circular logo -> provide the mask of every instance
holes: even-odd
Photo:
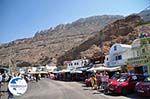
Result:
[[[13,77],[9,82],[8,86],[9,90],[12,94],[16,96],[20,96],[24,94],[27,90],[27,86],[28,87],[26,82],[23,78],[19,77]]]

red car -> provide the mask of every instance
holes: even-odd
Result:
[[[119,93],[120,95],[120,93],[124,95],[127,95],[127,93],[132,92],[134,92],[135,86],[138,81],[140,81],[144,80],[145,77],[142,75],[135,75],[125,74],[121,74],[121,77],[118,79],[113,79],[111,80],[110,78],[108,85],[108,90],[114,93]]]
[[[150,76],[146,77],[144,81],[138,82],[135,87],[136,93],[139,95],[146,96],[150,96]]]

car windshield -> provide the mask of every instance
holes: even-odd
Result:
[[[116,80],[120,78],[121,74],[114,74],[111,78],[111,79]]]
[[[122,82],[126,81],[128,79],[128,75],[123,75],[116,81]]]
[[[146,82],[150,82],[150,76],[146,77],[144,81]]]

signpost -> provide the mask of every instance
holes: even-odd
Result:
[[[28,87],[26,82],[23,78],[19,77],[13,77],[9,82],[8,87],[9,91],[15,96],[20,96],[24,94],[27,90],[27,86]]]

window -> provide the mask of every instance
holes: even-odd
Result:
[[[76,64],[79,65],[79,63]]]
[[[137,50],[137,56],[139,56],[139,52]]]
[[[117,46],[114,46],[114,50],[117,50]]]
[[[106,60],[108,61],[108,57]]]
[[[121,60],[122,59],[122,55],[119,55],[118,58],[118,60]]]
[[[128,75],[123,75],[116,81],[122,82],[126,81],[128,79]]]
[[[119,56],[115,56],[115,60],[121,60],[122,59],[122,55],[117,55]]]
[[[145,49],[142,49],[142,53],[145,53]]]

